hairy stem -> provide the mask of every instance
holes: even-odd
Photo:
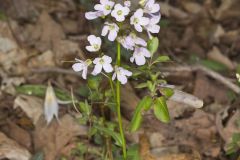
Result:
[[[116,83],[116,103],[117,111],[118,119],[119,127],[119,131],[121,136],[122,142],[123,158],[125,160],[126,160],[127,156],[126,149],[126,143],[123,129],[122,122],[121,112],[120,101],[121,97],[120,96],[121,89],[120,91],[120,83],[118,80]],[[121,47],[119,42],[117,42],[117,60],[116,62],[119,67],[121,64]]]

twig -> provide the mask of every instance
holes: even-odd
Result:
[[[235,93],[240,94],[240,87],[233,83],[227,78],[218,73],[203,66],[197,65],[195,66],[185,66],[169,67],[165,67],[161,68],[161,71],[166,72],[190,72],[201,71],[205,73],[207,75],[220,82],[230,89],[234,91]]]
[[[54,67],[48,67],[44,68],[37,68],[31,69],[31,72],[34,73],[55,73],[64,74],[68,74],[81,77],[81,74],[78,73],[71,70],[65,69]]]

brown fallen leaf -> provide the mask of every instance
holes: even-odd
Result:
[[[30,150],[31,148],[31,135],[24,129],[20,127],[14,123],[9,120],[7,121],[8,127],[8,128],[7,132],[4,133],[8,133],[8,136],[13,139],[21,145],[25,147]]]
[[[59,24],[55,22],[51,16],[45,11],[43,11],[39,17],[39,19],[35,26],[31,28],[32,29],[28,31],[28,40],[29,38],[32,42],[34,39],[35,43],[34,44],[39,51],[44,52],[52,49],[52,44],[57,40],[66,38],[64,33],[63,30]],[[30,43],[32,43],[31,41]]]
[[[185,10],[190,13],[195,14],[199,13],[203,8],[201,5],[195,2],[188,2],[184,1],[182,4]]]
[[[60,123],[56,122],[58,121],[54,121],[48,126],[46,126],[46,124],[45,120],[41,119],[39,121],[33,134],[34,143],[36,151],[43,150],[45,154],[45,160],[51,160],[56,159],[59,154],[61,151],[74,137],[79,136],[86,136],[87,134],[87,128],[86,126],[82,126],[79,124],[77,122],[72,116],[68,115],[64,115],[63,117],[59,119]]]
[[[16,160],[29,160],[31,157],[31,155],[29,151],[11,139],[9,139],[6,135],[1,132],[0,133],[0,159],[9,158],[7,159]]]
[[[172,17],[178,19],[185,19],[189,17],[189,15],[187,13],[180,9],[170,5],[171,4],[165,3],[160,2],[162,3],[160,3],[161,7],[161,14],[162,14],[168,17]]]
[[[20,107],[33,122],[34,125],[36,125],[39,119],[43,113],[43,100],[39,98],[32,96],[23,95],[19,95],[14,101],[14,108]]]
[[[208,77],[204,75],[200,72],[197,73],[197,78],[196,78],[194,90],[193,94],[197,97],[201,99],[203,99],[206,104],[211,102],[212,100],[217,102],[225,104],[229,102],[229,99],[227,98],[226,89],[222,88],[224,87],[220,87],[219,88],[220,84],[216,84],[216,83],[208,79]],[[217,93],[219,94],[216,94]]]
[[[47,50],[47,51],[30,59],[28,62],[28,67],[31,68],[36,68],[40,66],[48,67],[52,67],[55,66],[55,62],[54,64],[55,61],[54,54],[51,50]]]

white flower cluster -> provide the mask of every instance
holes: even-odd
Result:
[[[88,12],[84,15],[88,20],[92,20],[99,17],[106,18],[106,16],[111,15],[107,22],[105,22],[100,36],[107,36],[109,41],[113,41],[117,40],[122,46],[128,50],[134,51],[130,59],[131,63],[135,62],[138,66],[146,64],[146,58],[152,57],[147,48],[147,42],[143,39],[137,36],[135,32],[141,32],[146,31],[150,39],[152,33],[157,33],[160,31],[160,27],[158,24],[161,18],[160,11],[160,5],[154,2],[156,0],[141,0],[140,5],[141,7],[134,12],[130,17],[130,25],[133,28],[131,32],[126,35],[121,29],[122,24],[130,14],[131,1],[124,1],[123,5],[119,3],[115,4],[115,2],[108,0],[100,0],[100,4],[96,4],[94,7],[95,11]],[[112,67],[112,58],[108,56],[104,55],[103,56],[96,58],[92,61],[89,59],[85,61],[80,60],[76,59],[77,62],[72,66],[74,71],[78,72],[82,71],[82,76],[85,80],[87,78],[87,74],[88,66],[93,63],[95,66],[92,72],[93,75],[98,75],[103,69],[106,73],[110,73],[114,71],[112,77],[113,81],[115,78],[123,84],[127,83],[127,77],[131,76],[133,73],[119,66]],[[85,48],[90,52],[99,52],[101,48],[102,41],[100,37],[96,37],[95,35],[91,35],[87,37],[90,45]]]

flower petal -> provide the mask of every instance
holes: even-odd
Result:
[[[111,64],[107,63],[108,64],[104,64],[103,67],[105,71],[105,72],[109,73],[113,71],[113,68]]]
[[[109,30],[109,26],[107,25],[105,25],[102,30],[102,31],[101,35],[104,36],[106,36],[107,35]]]
[[[109,32],[108,38],[110,41],[114,41],[115,40],[117,36],[117,32],[113,30]]]
[[[102,65],[100,64],[96,64],[92,73],[94,75],[95,75],[99,74],[102,70]]]
[[[72,67],[75,72],[79,72],[83,70],[83,64],[81,63],[76,63],[72,65]]]

